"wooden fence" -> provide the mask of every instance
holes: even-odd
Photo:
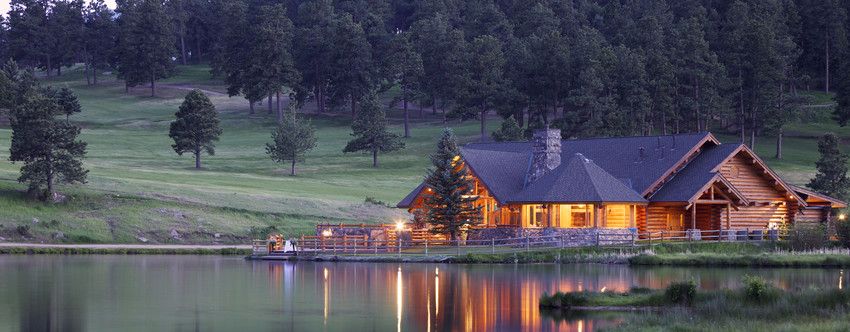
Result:
[[[471,253],[507,253],[527,251],[550,248],[589,247],[634,247],[665,243],[690,242],[750,242],[781,241],[788,238],[788,230],[748,229],[735,230],[663,231],[638,233],[625,231],[619,232],[576,233],[547,236],[536,236],[479,240],[451,240],[442,235],[429,233],[424,230],[407,230],[411,237],[398,238],[394,236],[384,240],[369,239],[366,235],[319,236],[303,236],[293,242],[299,255],[336,254],[366,255],[371,254],[426,255],[457,255]],[[255,255],[274,255],[270,241],[256,240],[253,247]]]

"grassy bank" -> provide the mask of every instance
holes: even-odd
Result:
[[[782,243],[674,243],[655,245],[651,247],[599,248],[576,248],[556,249],[506,254],[472,254],[455,257],[452,261],[459,263],[615,263],[637,265],[704,266],[755,267],[850,267],[850,256],[846,251],[834,250],[827,250],[820,252],[791,252]]]
[[[478,121],[444,123],[441,115],[426,110],[421,118],[417,107],[413,108],[412,138],[405,139],[405,150],[381,156],[381,168],[372,169],[369,155],[341,153],[350,133],[348,112],[344,109],[316,115],[313,103],[304,108],[317,130],[317,146],[299,166],[299,177],[289,177],[284,165],[277,165],[266,156],[264,147],[276,122],[261,105],[253,116],[248,114],[248,105],[242,97],[228,98],[222,81],[210,77],[208,66],[177,66],[176,75],[159,83],[157,97],[149,97],[147,87],[134,88],[125,94],[123,82],[105,74],[96,86],[86,86],[81,68],[74,68],[48,80],[45,84],[72,88],[79,96],[83,111],[70,119],[83,127],[81,138],[89,144],[85,167],[90,170],[88,183],[81,186],[61,186],[60,191],[70,197],[68,204],[46,205],[28,201],[21,195],[26,186],[17,183],[20,165],[7,162],[10,132],[8,125],[0,124],[0,175],[0,237],[8,241],[30,241],[82,243],[158,243],[241,243],[268,230],[281,232],[290,237],[313,233],[316,222],[383,223],[407,216],[404,212],[391,207],[420,182],[428,163],[427,158],[442,127],[453,127],[463,143],[478,140]],[[184,95],[192,88],[204,88],[219,112],[224,132],[213,156],[203,156],[203,170],[194,170],[191,156],[176,156],[167,134],[169,125]],[[817,134],[826,130],[835,131],[845,138],[850,137],[850,128],[838,128],[828,119],[831,106],[812,108],[805,120],[793,124],[786,132],[785,160],[772,159],[773,140],[764,136],[755,148],[781,175],[796,184],[805,184],[814,172]],[[400,134],[402,113],[397,108],[388,114],[392,130]],[[489,131],[495,129],[500,121],[495,117],[487,123]],[[367,196],[388,204],[365,204]],[[720,136],[723,141],[737,141],[736,135]],[[818,103],[824,103],[830,96],[818,95]],[[172,230],[181,235],[174,238]]]
[[[844,330],[850,328],[850,294],[847,290],[823,289],[779,290],[759,278],[745,277],[743,289],[704,291],[697,289],[692,281],[674,284],[664,290],[635,289],[626,293],[582,292],[545,295],[540,299],[541,311],[557,320],[575,316],[576,310],[620,310],[628,308],[651,309],[648,313],[624,316],[624,321],[614,330],[632,331],[636,330],[647,331],[666,330],[685,331],[732,330],[763,331]]]

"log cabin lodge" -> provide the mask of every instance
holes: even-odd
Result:
[[[545,129],[535,132],[530,142],[470,143],[461,148],[460,160],[467,166],[473,179],[477,205],[481,207],[483,218],[479,228],[627,229],[632,232],[680,232],[758,229],[776,229],[798,222],[826,222],[833,218],[833,209],[846,207],[847,203],[810,190],[788,184],[773,171],[747,146],[739,143],[721,143],[709,132],[670,135],[562,140],[559,129]],[[413,213],[426,208],[424,198],[431,191],[423,182],[397,205]]]

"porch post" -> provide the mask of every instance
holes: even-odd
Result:
[[[692,225],[691,229],[696,229],[696,207],[697,207],[696,203],[694,203],[691,208],[691,217]]]
[[[599,208],[597,204],[592,204],[593,208],[593,222],[594,228],[598,228],[599,226]]]
[[[630,228],[636,228],[636,212],[637,206],[635,205],[630,205],[629,211],[630,215],[629,218],[630,224]]]
[[[726,230],[731,229],[731,204],[727,203],[726,208]]]

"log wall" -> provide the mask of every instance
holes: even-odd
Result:
[[[751,206],[740,206],[737,210],[733,209],[730,217],[732,229],[749,228],[766,228],[770,222],[780,224],[792,221],[793,215],[788,207],[789,201],[785,193],[776,187],[771,176],[762,169],[754,160],[740,153],[721,166],[720,173],[733,184],[735,188],[751,201]]]

